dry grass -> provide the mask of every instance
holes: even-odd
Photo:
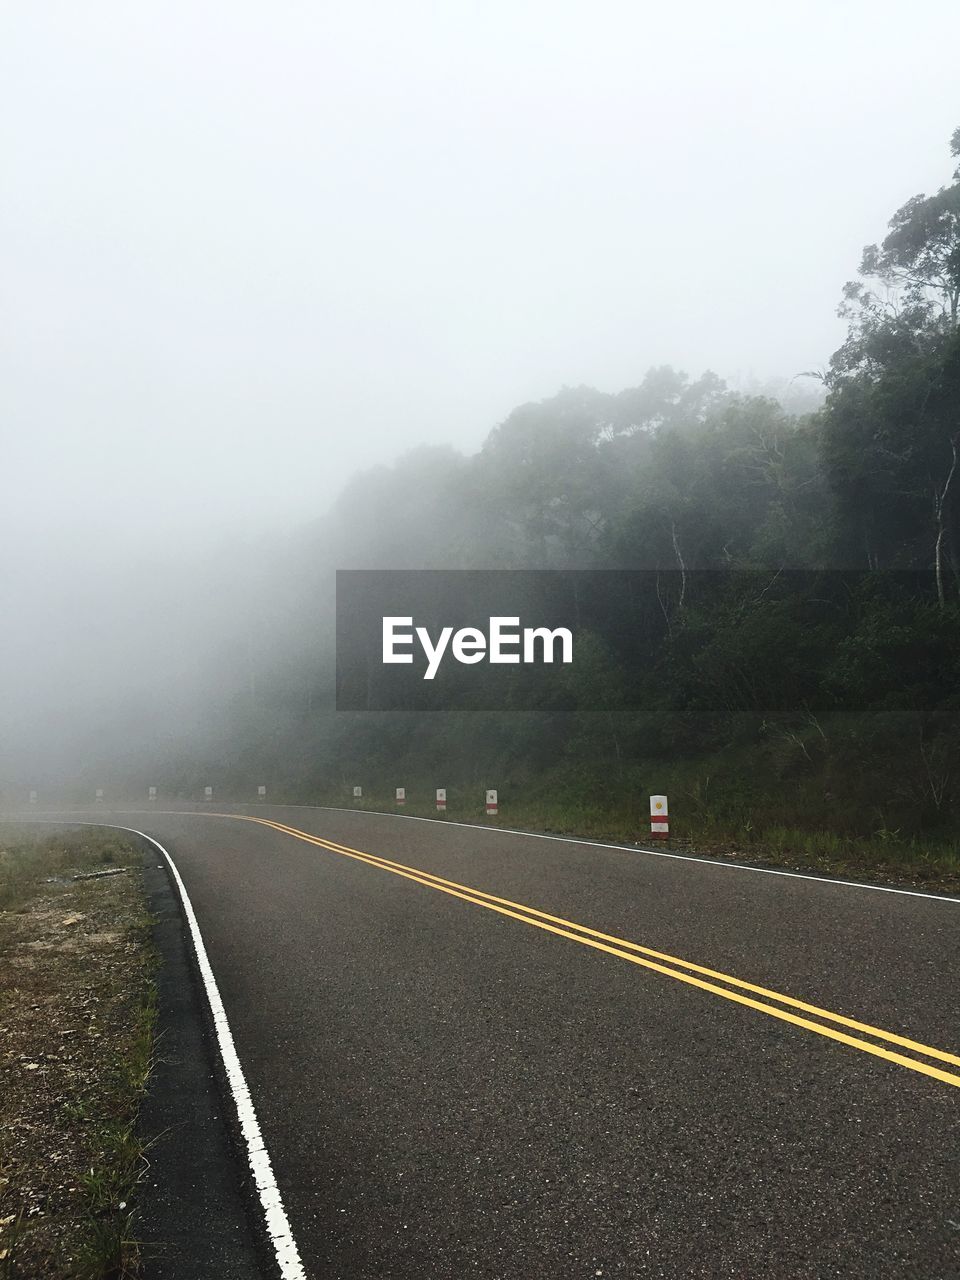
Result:
[[[0,1278],[24,1280],[103,1280],[137,1275],[137,1249],[132,1230],[132,1194],[145,1166],[143,1148],[134,1127],[150,1063],[153,1034],[152,957],[140,884],[140,854],[124,837],[92,830],[36,839],[0,830],[0,1209]]]

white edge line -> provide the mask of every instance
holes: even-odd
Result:
[[[580,838],[559,836],[516,829],[497,827],[383,811],[330,806],[250,804],[248,808],[291,808],[371,815],[425,822],[494,834],[506,834],[630,853],[640,853],[653,857],[696,863],[731,870],[739,870],[816,882],[839,887],[847,887],[958,904],[960,898],[942,894],[927,893],[805,873],[753,866],[736,862],[650,849],[631,845],[607,843]]]
[[[278,804],[268,802],[247,804],[244,809],[273,808],[337,812],[417,821],[493,834],[504,834],[612,850],[624,853],[641,853],[651,857],[690,862],[727,870],[739,870],[820,883],[840,888],[853,888],[960,905],[960,897],[943,894],[929,893],[786,870],[754,866],[733,861],[643,848],[637,845],[606,843],[578,837],[553,835],[509,828],[487,826],[479,823],[468,823],[386,811],[333,806]],[[118,813],[133,813],[154,816],[193,816],[197,814],[210,816],[211,810],[199,809],[188,810],[114,810]],[[0,814],[0,820],[15,822],[44,821],[25,815]],[[82,822],[78,825],[112,825]],[[223,816],[239,817],[243,814],[228,814]],[[56,819],[60,824],[70,819]]]
[[[240,1062],[217,983],[215,979],[195,913],[184,883],[171,856],[157,840],[142,831],[114,824],[85,822],[79,825],[106,826],[136,834],[147,841],[163,855],[176,885],[190,932],[216,1031],[218,1045],[246,1146],[248,1160],[262,1208],[266,1227],[283,1280],[306,1280],[306,1276],[273,1172],[269,1154],[263,1139],[250,1093]]]

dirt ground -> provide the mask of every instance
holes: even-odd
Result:
[[[132,1198],[147,1157],[133,1128],[152,1053],[152,956],[141,886],[141,855],[124,837],[96,830],[36,839],[0,828],[0,1280],[124,1277],[138,1274]]]

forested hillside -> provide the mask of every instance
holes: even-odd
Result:
[[[960,168],[951,186],[908,201],[892,218],[885,240],[864,250],[858,278],[842,294],[849,335],[825,370],[805,373],[797,384],[819,408],[798,415],[774,399],[736,393],[710,372],[694,378],[670,368],[651,369],[637,385],[614,395],[579,386],[514,410],[472,458],[432,447],[360,474],[305,537],[265,555],[259,571],[269,605],[248,618],[210,664],[215,697],[204,712],[205,746],[197,759],[169,764],[166,787],[190,793],[206,777],[240,793],[267,775],[292,799],[335,798],[357,781],[383,803],[401,783],[425,801],[442,784],[472,813],[480,786],[496,785],[514,819],[619,834],[642,831],[647,793],[669,790],[677,828],[701,839],[765,842],[770,849],[804,843],[836,853],[840,840],[948,845],[960,834],[960,477],[956,476],[960,420]],[[361,568],[642,568],[663,570],[669,638],[653,671],[624,671],[600,644],[576,665],[566,706],[543,713],[336,714],[331,707],[333,570]],[[645,680],[642,711],[624,708],[623,682]],[[703,587],[710,570],[749,570],[721,590]]]

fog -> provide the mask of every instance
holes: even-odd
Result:
[[[825,364],[844,334],[835,306],[861,255],[905,198],[948,181],[944,144],[959,120],[954,57],[960,23],[954,3],[751,3],[369,3],[304,5],[13,2],[0,12],[0,366],[4,548],[2,705],[5,760],[30,743],[30,766],[81,721],[88,742],[101,714],[133,736],[145,689],[163,703],[168,720],[190,716],[201,636],[229,631],[234,600],[327,512],[354,473],[432,443],[472,454],[514,407],[580,384],[615,393],[664,363],[696,376],[708,369],[743,388],[779,384]]]

